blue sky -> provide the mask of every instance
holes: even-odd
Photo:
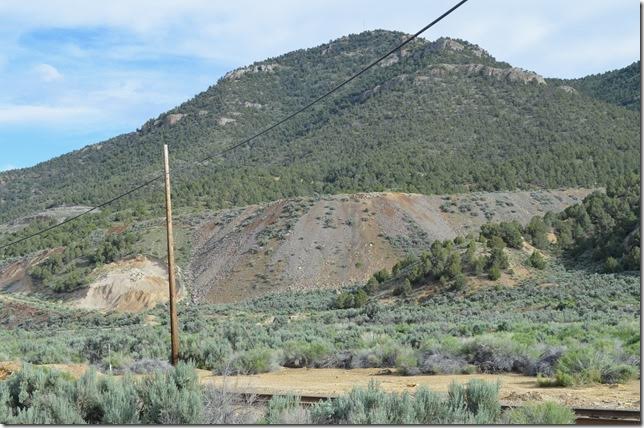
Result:
[[[99,2],[51,0],[3,0],[0,4],[0,170],[29,166],[53,157],[137,128],[147,120],[177,105],[213,84],[226,72],[237,67],[296,49],[315,46],[346,34],[381,28],[413,33],[451,6],[457,0],[411,0],[406,2],[354,0],[276,0],[270,1],[138,0]],[[480,45],[498,59],[549,77],[576,77],[626,66],[639,58],[639,3],[634,0],[543,0],[530,2],[513,0],[472,0],[423,36],[429,40],[444,36],[459,37]]]

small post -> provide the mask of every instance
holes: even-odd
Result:
[[[111,347],[109,341],[108,343],[108,355],[109,367],[109,371],[110,375],[112,374],[112,370],[111,353]]]
[[[178,335],[178,326],[176,308],[175,266],[172,221],[171,192],[170,181],[168,146],[164,144],[164,160],[165,182],[166,225],[167,227],[167,251],[168,265],[169,287],[170,323],[171,341],[171,362],[174,367],[178,362],[179,342]]]

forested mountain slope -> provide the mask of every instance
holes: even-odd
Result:
[[[591,97],[621,106],[636,111],[640,110],[640,98],[641,93],[640,80],[640,61],[636,61],[630,65],[621,69],[614,70],[599,74],[592,75],[577,79],[561,80],[553,79],[553,81],[561,84],[568,85],[580,92]]]
[[[478,47],[464,41],[442,38],[432,42],[419,39],[352,83],[330,99],[257,140],[254,145],[197,166],[188,163],[233,144],[301,107],[397,44],[405,35],[397,32],[373,31],[341,38],[315,48],[300,50],[235,70],[192,99],[143,125],[140,129],[51,160],[31,168],[0,174],[0,223],[54,205],[99,203],[161,171],[161,145],[167,142],[171,147],[174,176],[175,204],[179,207],[228,207],[315,193],[351,193],[365,191],[395,191],[431,193],[547,188],[563,186],[600,187],[610,178],[639,170],[639,112],[594,99],[497,60]],[[131,195],[150,206],[161,206],[162,194],[160,187]]]

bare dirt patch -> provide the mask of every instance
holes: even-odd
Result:
[[[158,262],[142,256],[138,256],[134,258],[115,262],[97,269],[95,273],[96,278],[85,291],[85,295],[77,299],[72,305],[85,309],[105,310],[125,312],[138,312],[152,308],[158,304],[168,301],[167,271],[165,266]],[[180,287],[179,295],[182,295]]]

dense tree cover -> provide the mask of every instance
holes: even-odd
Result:
[[[553,83],[558,83],[571,86],[582,93],[591,97],[624,107],[632,110],[639,111],[640,107],[641,90],[640,83],[640,61],[637,61],[632,64],[624,68],[597,74],[590,75],[582,78],[564,80],[552,79]]]
[[[610,182],[605,193],[595,192],[584,199],[581,204],[571,206],[558,215],[550,214],[545,217],[546,223],[550,223],[556,233],[558,246],[575,259],[590,253],[593,259],[603,263],[607,271],[640,270],[640,175],[629,175]]]
[[[170,144],[176,206],[228,207],[298,195],[364,191],[396,190],[427,193],[545,187],[605,185],[609,179],[639,170],[639,113],[559,89],[558,85],[514,82],[475,73],[435,68],[438,64],[480,64],[501,68],[510,67],[462,40],[460,51],[444,40],[433,42],[419,40],[397,55],[398,61],[373,69],[328,100],[257,140],[250,151],[247,147],[198,165],[190,162],[247,137],[312,100],[400,41],[401,33],[378,31],[345,37],[312,49],[300,50],[258,63],[238,74],[224,78],[209,89],[138,130],[48,161],[30,169],[0,173],[0,223],[51,205],[99,203],[161,172],[161,144]],[[120,209],[141,200],[144,208],[159,209],[162,205],[162,187],[155,185],[115,204]],[[168,114],[185,114],[172,125]]]
[[[487,272],[489,278],[493,280],[499,279],[503,270],[509,269],[509,262],[504,241],[497,236],[490,235],[490,239],[483,239],[488,245],[480,245],[473,239],[459,236],[453,240],[434,241],[429,249],[418,255],[409,255],[395,264],[390,272],[386,269],[378,271],[370,278],[365,286],[358,288],[352,292],[346,291],[339,295],[336,301],[337,308],[358,307],[366,306],[367,301],[362,299],[369,295],[376,295],[381,291],[394,287],[393,295],[404,297],[411,297],[414,287],[432,282],[437,282],[454,290],[463,290],[467,285],[469,277],[475,277]],[[503,230],[515,227],[516,223],[491,224],[490,230]],[[494,243],[498,240],[500,244]]]

